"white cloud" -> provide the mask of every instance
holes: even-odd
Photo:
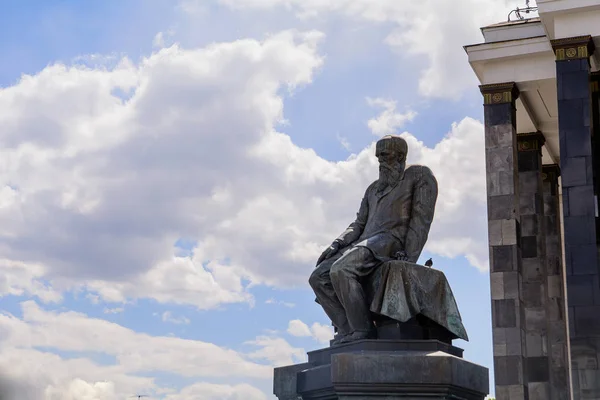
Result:
[[[248,40],[217,44],[198,50],[185,50],[175,46],[160,50],[136,66],[124,59],[116,68],[93,69],[53,65],[34,76],[25,76],[18,84],[0,91],[0,121],[4,128],[0,134],[0,186],[2,190],[0,213],[0,251],[9,259],[1,268],[16,270],[7,264],[19,260],[40,266],[34,276],[18,278],[20,287],[4,285],[4,291],[32,290],[42,278],[63,289],[88,289],[107,302],[122,302],[131,297],[149,297],[165,303],[189,303],[206,309],[224,303],[253,301],[240,280],[247,275],[248,266],[230,259],[230,247],[221,253],[212,251],[228,232],[223,220],[234,216],[247,200],[260,205],[261,187],[268,186],[270,175],[254,184],[246,176],[258,176],[271,165],[248,152],[282,119],[282,100],[278,93],[280,88],[292,89],[309,82],[322,61],[315,49],[321,34],[282,32],[263,42]],[[174,242],[181,237],[202,238],[192,258],[174,257]],[[248,197],[231,197],[231,189],[246,191]],[[131,94],[129,98],[114,95],[115,89]],[[249,232],[251,225],[241,231],[255,237],[260,231]],[[255,255],[265,249],[250,249]]]
[[[173,317],[169,311],[165,311],[162,315],[162,318],[161,316],[163,322],[167,322],[175,324],[188,324],[191,322],[190,321],[187,317],[183,316],[179,317]]]
[[[241,354],[206,342],[169,337],[157,337],[139,333],[107,321],[90,318],[83,314],[74,312],[51,312],[43,310],[33,301],[22,302],[23,320],[6,313],[0,315],[0,371],[4,372],[1,378],[12,383],[13,392],[25,388],[39,396],[31,399],[38,400],[44,394],[46,400],[78,399],[82,398],[97,399],[110,398],[143,391],[160,391],[153,379],[135,375],[141,373],[164,371],[188,377],[205,378],[233,378],[239,382],[245,379],[271,379],[272,367],[254,363]],[[114,358],[114,363],[100,364],[91,361],[90,354],[98,354]],[[77,356],[66,359],[49,351],[70,351]],[[268,346],[273,344],[266,342],[257,342],[258,352],[263,351],[263,344]]]
[[[286,307],[291,308],[295,307],[297,305],[294,303],[281,301],[275,300],[277,299],[270,298],[265,301],[265,304],[273,304],[282,305]]]
[[[246,384],[234,385],[221,385],[205,383],[197,383],[183,389],[177,394],[173,394],[166,396],[165,400],[266,400],[267,398],[263,392],[252,386]]]
[[[305,337],[310,337],[311,333],[310,329],[305,323],[300,320],[290,320],[289,323],[287,330],[288,333],[294,336]]]
[[[407,122],[411,121],[416,117],[417,113],[413,111],[409,110],[404,114],[396,112],[396,102],[392,100],[380,98],[367,98],[367,103],[372,107],[383,108],[383,111],[375,118],[370,119],[367,124],[372,133],[377,136],[382,136],[396,133],[397,129],[402,127]]]
[[[477,84],[475,77],[468,64],[462,46],[482,41],[479,27],[505,20],[513,4],[507,0],[380,0],[376,1],[366,0],[219,0],[222,4],[235,9],[261,9],[279,7],[284,10],[290,10],[303,19],[326,17],[332,13],[345,15],[349,19],[348,24],[355,25],[357,19],[380,24],[391,23],[393,27],[385,40],[406,60],[413,61],[413,65],[419,65],[422,58],[428,61],[422,68],[419,83],[419,93],[425,96],[439,98],[456,98],[466,89]],[[202,0],[185,0],[189,4],[201,4]]]
[[[333,330],[331,326],[322,324],[315,322],[310,328],[307,324],[300,320],[290,320],[288,326],[287,331],[290,335],[300,337],[311,337],[315,340],[320,343],[328,343],[333,337]]]
[[[125,310],[124,309],[123,307],[116,307],[114,308],[104,308],[103,312],[106,314],[116,314],[121,313]]]
[[[46,282],[42,279],[47,273],[47,269],[39,264],[28,264],[23,262],[4,259],[0,259],[0,297],[9,295],[20,296],[26,295],[36,297],[46,303],[62,301],[62,296],[60,292],[54,289]]]
[[[338,132],[336,135],[336,138],[339,142],[342,147],[343,148],[348,151],[351,151],[351,146],[347,138],[343,136],[341,136]]]
[[[34,76],[26,76],[18,84],[0,91],[0,124],[0,187],[4,187],[0,211],[0,250],[9,261],[0,264],[0,269],[14,274],[10,284],[3,285],[5,293],[25,291],[48,301],[58,301],[60,290],[86,290],[105,302],[122,303],[135,298],[152,298],[162,303],[191,304],[202,310],[225,304],[254,301],[247,284],[304,285],[319,253],[352,220],[365,189],[376,176],[377,169],[372,146],[340,162],[328,162],[310,149],[300,148],[286,135],[275,130],[283,119],[282,87],[289,90],[310,82],[323,60],[316,51],[320,33],[282,32],[262,42],[247,40],[216,44],[200,50],[186,50],[175,46],[161,50],[136,65],[124,59],[114,70],[51,66]],[[486,268],[483,129],[480,123],[468,118],[454,125],[446,138],[431,149],[409,134],[409,162],[428,164],[441,182],[438,207],[427,250],[449,257],[465,255],[474,266]],[[182,237],[198,242],[189,257],[178,257],[174,243]],[[380,132],[400,124],[391,116],[377,125]],[[23,260],[24,265],[37,265],[36,269],[15,269],[13,260]],[[372,100],[388,109],[393,110],[393,100]],[[113,95],[115,87],[131,94],[128,99]],[[471,221],[469,230],[459,228],[466,220]]]
[[[263,360],[268,360],[274,367],[289,365],[306,361],[306,351],[302,348],[295,348],[284,339],[279,337],[267,336],[259,336],[254,340],[245,342],[246,344],[261,347],[258,350],[248,353],[247,356],[252,359]]]

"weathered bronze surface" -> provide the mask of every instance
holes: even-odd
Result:
[[[442,272],[416,264],[427,239],[434,214],[438,191],[437,182],[429,167],[417,165],[406,167],[407,143],[402,137],[389,135],[378,141],[376,147],[376,155],[379,161],[379,178],[368,187],[363,198],[356,218],[319,258],[316,267],[309,280],[319,303],[332,321],[338,332],[333,344],[377,337],[374,321],[382,317],[402,323],[418,320],[421,325],[435,326],[446,339],[468,339],[452,292]],[[428,329],[422,332],[432,332]]]

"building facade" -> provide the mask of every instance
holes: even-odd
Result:
[[[539,17],[497,24],[482,28],[484,43],[465,46],[469,61],[480,82],[484,110],[491,290],[496,398],[500,400],[600,399],[600,297],[598,193],[600,186],[600,111],[598,99],[600,60],[600,0],[537,0]]]

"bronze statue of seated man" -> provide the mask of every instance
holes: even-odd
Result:
[[[376,156],[379,162],[379,178],[368,187],[362,200],[356,219],[319,257],[316,268],[308,280],[316,295],[316,300],[323,308],[338,332],[331,345],[377,337],[377,332],[373,320],[379,316],[386,316],[397,319],[402,322],[429,321],[434,325],[439,325],[453,338],[467,339],[455,301],[442,273],[438,286],[426,288],[404,288],[404,285],[421,285],[419,280],[430,278],[415,276],[432,270],[415,264],[426,242],[434,214],[438,191],[436,178],[428,167],[416,165],[406,168],[407,142],[399,136],[388,135],[379,140],[376,145]],[[392,305],[398,301],[394,288],[410,293],[412,297],[399,308]],[[432,304],[430,290],[446,290],[444,304]],[[420,303],[417,316],[414,310],[408,313],[403,309],[412,307],[413,303]],[[396,310],[390,312],[382,311],[382,307]],[[435,308],[447,308],[441,312],[436,313]]]

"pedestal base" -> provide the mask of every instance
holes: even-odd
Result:
[[[427,399],[446,400],[483,400],[489,392],[488,369],[461,359],[462,350],[438,341],[396,341],[364,340],[341,346],[310,352],[308,363],[275,369],[274,393],[281,400],[380,400],[384,399],[423,400]]]

